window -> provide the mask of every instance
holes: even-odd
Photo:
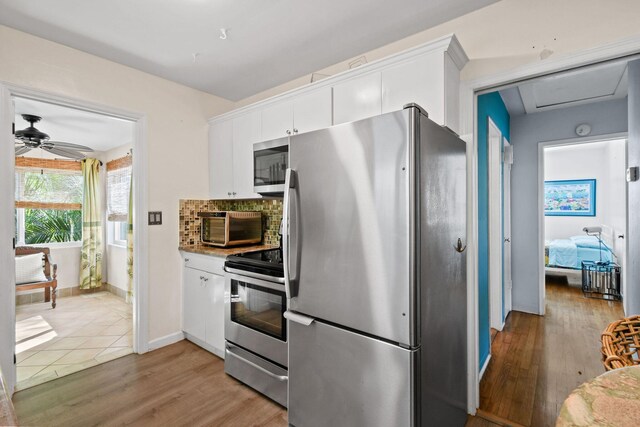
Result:
[[[127,164],[119,160],[107,163],[107,220],[110,222],[109,227],[110,239],[111,243],[122,246],[126,246],[127,233],[128,229],[128,218],[131,178],[132,168],[130,162]],[[118,165],[112,169],[109,167],[114,164]]]
[[[16,167],[15,180],[16,218],[16,239],[19,245],[30,244],[45,244],[80,241],[82,232],[82,206],[83,180],[80,170],[47,169],[23,167]]]

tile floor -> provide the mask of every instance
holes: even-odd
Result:
[[[16,338],[17,382],[16,389],[21,390],[132,353],[132,306],[120,298],[107,292],[88,294],[57,299],[57,308],[52,309],[50,303],[39,303],[16,306]]]

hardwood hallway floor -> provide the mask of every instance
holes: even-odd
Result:
[[[481,382],[480,391],[481,397],[480,410],[525,426],[555,426],[555,421],[564,400],[573,389],[584,382],[604,372],[600,359],[600,335],[608,323],[623,316],[622,303],[585,298],[579,288],[567,286],[558,278],[548,278],[546,286],[546,313],[544,317],[514,311],[509,315],[504,330],[496,335],[492,345],[492,359]]]

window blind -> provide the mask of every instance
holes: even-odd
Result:
[[[131,180],[131,174],[132,170],[131,166],[121,168],[107,171],[107,220],[115,222],[124,221],[128,221],[129,195]]]
[[[83,179],[80,171],[22,167],[16,167],[15,178],[15,192],[16,208],[67,210],[82,210]]]

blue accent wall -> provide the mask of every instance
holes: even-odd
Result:
[[[488,214],[489,214],[488,201],[488,118],[490,117],[505,138],[510,141],[510,118],[499,92],[494,92],[478,96],[477,104],[478,118],[477,127],[478,159],[478,280],[479,352],[479,368],[481,369],[489,356],[490,346],[489,299],[489,257]]]

